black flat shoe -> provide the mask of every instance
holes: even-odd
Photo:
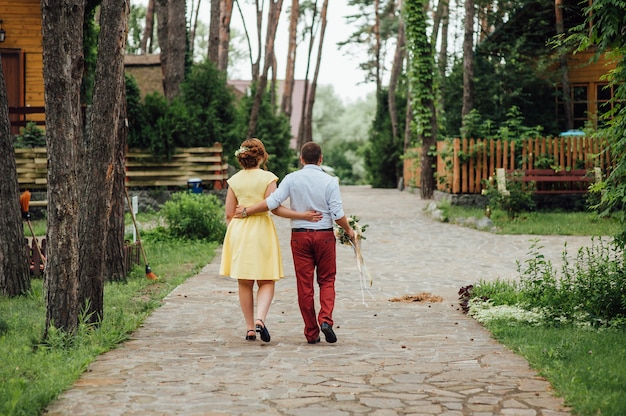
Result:
[[[313,340],[308,340],[306,341],[310,344],[315,344],[320,342],[321,340],[319,336],[317,339]]]
[[[270,334],[266,327],[262,319],[257,319],[257,321],[261,322],[263,325],[256,324],[256,330],[260,335],[261,340],[265,342],[270,342]]]
[[[245,339],[249,341],[253,341],[257,339],[256,338],[255,330],[251,330],[253,329],[249,330],[248,329]],[[250,335],[251,331],[254,334]]]
[[[324,334],[326,339],[326,342],[330,343],[334,343],[337,342],[337,338],[332,328],[332,326],[325,322],[321,324],[321,330]]]

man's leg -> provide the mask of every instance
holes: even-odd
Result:
[[[316,317],[314,298],[314,277],[315,265],[311,247],[313,233],[300,232],[298,233],[292,233],[291,246],[297,283],[298,302],[305,327],[304,334],[308,341],[315,341],[319,336],[319,328]]]
[[[320,290],[320,310],[318,319],[319,325],[325,322],[332,326],[333,324],[333,313],[335,301],[336,254],[336,241],[333,232],[318,233],[315,244],[315,255],[317,267],[317,280]]]

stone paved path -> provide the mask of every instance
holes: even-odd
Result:
[[[370,224],[363,245],[364,258],[375,279],[370,292],[363,295],[351,248],[338,246],[338,272],[335,328],[339,342],[307,345],[296,301],[295,282],[289,247],[289,223],[277,217],[287,277],[279,282],[267,323],[273,339],[270,343],[244,341],[245,327],[238,303],[235,281],[218,275],[219,255],[200,272],[173,291],[124,346],[100,356],[76,383],[45,411],[49,415],[241,415],[249,414],[315,416],[326,415],[551,415],[570,415],[562,400],[554,396],[549,384],[530,369],[527,362],[493,340],[479,324],[459,312],[457,289],[478,280],[516,277],[516,260],[525,260],[532,237],[496,235],[433,221],[423,210],[428,202],[411,193],[362,187],[342,187],[346,213],[360,215],[362,224]],[[558,263],[566,241],[571,254],[590,241],[584,237],[543,237],[539,240],[548,259]],[[391,298],[425,292],[444,297],[442,303],[390,302]]]

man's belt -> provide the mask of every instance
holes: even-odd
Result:
[[[332,232],[333,230],[333,228],[320,229],[316,229],[298,228],[292,228],[292,232]]]

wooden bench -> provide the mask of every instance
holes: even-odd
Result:
[[[556,171],[552,169],[530,169],[524,171],[522,182],[531,182],[535,184],[535,188],[534,193],[539,194],[574,194],[587,193],[589,187],[595,180],[594,174],[587,171],[579,169],[567,171],[565,170]]]
[[[521,180],[526,183],[534,183],[535,187],[534,193],[539,194],[576,194],[587,193],[591,183],[601,181],[602,176],[600,168],[596,168],[592,171],[579,169],[567,171],[566,170],[556,171],[552,169],[533,169],[525,170]],[[496,172],[499,192],[506,196],[510,194],[506,187],[506,176],[504,168],[497,168]]]

